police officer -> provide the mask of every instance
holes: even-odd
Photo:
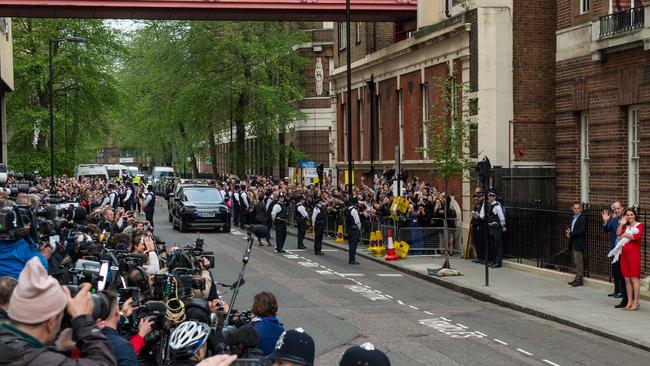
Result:
[[[312,224],[314,228],[315,233],[314,244],[314,249],[315,255],[321,256],[325,254],[322,251],[322,243],[326,222],[326,212],[321,198],[317,196],[316,203],[312,215]]]
[[[246,192],[246,186],[242,184],[240,188],[241,188],[239,192],[240,215],[240,223],[242,229],[246,225],[248,225],[249,204]]]
[[[111,183],[108,186],[109,192],[108,194],[102,202],[101,207],[102,208],[109,207],[113,207],[111,208],[116,209],[119,205],[119,196],[116,190],[116,188],[115,184]]]
[[[271,221],[275,224],[276,238],[276,253],[285,253],[287,252],[283,249],[287,234],[287,223],[288,219],[289,207],[286,202],[286,196],[284,192],[280,192],[278,197],[278,201],[273,206],[271,214]]]
[[[489,189],[487,193],[488,201],[488,211],[486,216],[483,208],[481,208],[480,214],[480,218],[486,220],[488,226],[488,230],[490,241],[490,247],[492,251],[489,256],[493,258],[488,265],[492,268],[499,268],[502,266],[503,248],[502,236],[506,229],[506,223],[504,214],[501,205],[497,200],[497,192],[493,189]]]
[[[298,236],[298,249],[307,249],[304,245],[304,240],[306,232],[306,221],[309,220],[309,215],[304,205],[305,198],[302,194],[297,197],[297,204],[295,210],[295,214],[298,231],[297,238]]]
[[[235,184],[234,188],[234,192],[232,195],[233,198],[232,201],[233,214],[234,226],[239,226],[240,220],[240,209],[241,211],[239,200],[240,187],[239,184]]]
[[[144,210],[146,219],[153,228],[154,226],[153,219],[155,207],[155,202],[156,198],[154,193],[146,188],[145,189]]]
[[[480,217],[480,212],[483,206],[484,198],[484,194],[481,188],[476,187],[473,199],[474,203],[473,209],[471,213],[472,217],[470,225],[472,237],[472,245],[474,246],[476,253],[476,258],[472,260],[474,262],[484,264],[485,259],[485,239],[481,230],[481,226],[483,225],[483,221]]]
[[[135,190],[133,184],[129,179],[128,181],[127,179],[125,192],[123,200],[123,206],[125,210],[126,211],[130,211],[134,210],[135,206]]]
[[[315,350],[315,343],[312,337],[301,328],[297,328],[283,332],[276,343],[275,351],[268,358],[274,362],[274,365],[309,366],[314,366]]]
[[[358,210],[357,208],[358,200],[356,197],[352,197],[349,202],[349,206],[344,212],[346,223],[348,230],[348,240],[349,264],[356,265],[360,263],[355,260],[357,246],[359,241],[360,235],[361,223]]]

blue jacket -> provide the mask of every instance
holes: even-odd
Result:
[[[619,218],[617,217],[611,217],[607,223],[603,225],[603,230],[610,233],[610,250],[614,249],[616,245],[617,237],[616,233],[619,225]]]
[[[257,349],[258,348],[263,352],[266,357],[272,354],[275,348],[277,341],[284,330],[283,324],[278,321],[276,316],[262,318],[256,322],[252,323],[252,326],[256,331],[260,339]]]
[[[31,240],[26,240],[24,237],[14,242],[10,242],[4,241],[0,242],[0,276],[10,276],[18,279],[20,273],[28,261],[35,256],[37,256],[47,271],[48,267],[47,261],[40,253],[36,244],[32,243]]]
[[[108,339],[112,349],[117,362],[117,366],[133,366],[138,365],[137,359],[134,348],[128,340],[120,336],[117,331],[113,329],[108,327],[104,327],[101,331]]]

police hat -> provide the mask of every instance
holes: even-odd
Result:
[[[276,343],[275,350],[269,358],[273,361],[278,360],[288,361],[306,366],[313,366],[315,354],[315,344],[311,336],[305,332],[302,328],[296,328],[296,329],[283,332]]]
[[[239,184],[235,184],[235,189],[240,189],[240,185]]]
[[[357,205],[358,203],[358,199],[356,197],[352,197],[349,201],[349,205],[352,206]]]
[[[488,188],[487,195],[490,196],[496,196],[498,195],[496,190],[494,188],[490,188],[489,190]]]
[[[375,348],[373,344],[369,343],[365,343],[360,346],[354,346],[347,349],[344,354],[338,366],[391,366],[390,362],[387,356],[381,351]]]

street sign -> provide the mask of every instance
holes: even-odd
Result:
[[[317,165],[315,161],[310,161],[300,160],[300,168],[316,168]]]

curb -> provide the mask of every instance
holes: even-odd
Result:
[[[490,295],[475,289],[450,282],[406,268],[397,265],[391,262],[386,262],[378,257],[374,257],[362,252],[357,252],[357,255],[396,270],[451,290],[457,292],[467,295],[479,300],[489,302],[513,310],[531,315],[590,333],[650,352],[650,345],[645,345],[614,334],[608,333],[598,329],[577,323],[573,321],[549,314],[533,308],[516,304],[512,302]],[[343,246],[331,243],[323,239],[323,245],[343,251],[348,251]],[[295,232],[288,230],[288,235],[297,236]],[[314,241],[313,237],[305,236],[305,240]]]

